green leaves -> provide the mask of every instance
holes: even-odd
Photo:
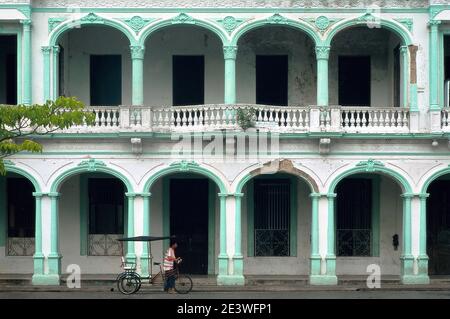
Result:
[[[256,110],[253,108],[244,109],[246,108],[241,108],[237,110],[237,122],[238,124],[244,131],[255,126],[255,122],[254,122],[256,114]]]
[[[42,151],[42,146],[38,143],[26,137],[29,137],[50,134],[56,131],[66,129],[76,125],[89,125],[93,124],[95,120],[95,116],[92,112],[85,110],[84,104],[75,98],[61,97],[54,101],[48,101],[42,105],[33,105],[29,106],[23,105],[16,105],[12,106],[6,105],[0,105],[0,174],[5,174],[4,164],[2,159],[7,156],[24,151],[36,153]]]

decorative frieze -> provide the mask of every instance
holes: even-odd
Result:
[[[223,27],[229,34],[233,33],[234,30],[242,24],[245,20],[243,19],[236,18],[232,16],[226,16],[225,18],[217,20],[216,21],[220,23]]]
[[[180,13],[179,15],[172,19],[172,24],[195,24],[195,22],[194,18],[184,13]]]
[[[84,161],[81,162],[78,166],[78,167],[87,168],[87,171],[92,172],[94,172],[98,170],[98,168],[102,167],[106,167],[106,164],[102,161],[101,161],[94,159],[91,158],[91,159]]]
[[[156,20],[157,19],[149,18],[144,18],[140,16],[133,16],[132,18],[126,19],[119,19],[122,21],[126,24],[137,34],[145,27],[150,23]]]
[[[385,167],[385,166],[381,161],[377,161],[372,159],[367,160],[369,161],[364,161],[357,164],[356,167],[365,168],[365,171],[370,173],[375,172],[379,169]]]
[[[56,17],[54,18],[49,18],[48,21],[48,32],[50,33],[59,25],[66,20],[66,18]]]
[[[403,18],[399,19],[394,19],[398,22],[405,26],[408,30],[408,31],[412,32],[413,30],[414,22],[413,24],[413,19],[409,18]]]

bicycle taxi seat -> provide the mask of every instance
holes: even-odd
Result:
[[[154,266],[158,266],[162,264],[159,262],[154,262],[154,264],[153,262]]]

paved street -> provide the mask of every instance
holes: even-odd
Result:
[[[0,299],[78,299],[183,299],[262,299],[450,299],[450,291],[329,291],[271,292],[194,292],[188,295],[170,295],[157,292],[142,292],[136,295],[130,296],[124,296],[117,292],[96,292],[75,291],[71,292],[0,292]]]

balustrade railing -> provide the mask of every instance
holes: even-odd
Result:
[[[198,131],[231,130],[240,130],[238,118],[238,109],[253,109],[255,128],[260,129],[265,129],[276,132],[332,132],[355,133],[406,133],[410,131],[410,111],[406,108],[351,107],[331,106],[327,107],[309,106],[274,106],[245,104],[227,105],[212,104],[206,105],[174,107],[125,106],[104,106],[92,107],[88,109],[96,115],[95,123],[89,126],[85,125],[73,128],[78,132],[83,130],[102,131],[118,130],[129,131],[156,132]],[[445,109],[442,113],[442,129],[450,128],[449,110]]]

